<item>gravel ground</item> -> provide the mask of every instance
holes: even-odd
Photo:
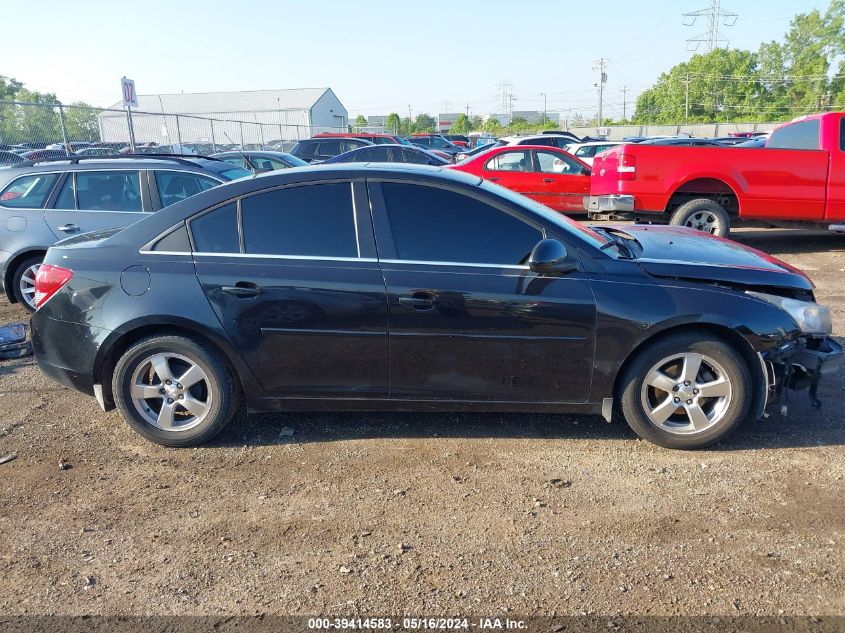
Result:
[[[31,359],[0,362],[0,456],[15,452],[18,458],[0,467],[0,614],[392,614],[521,616],[579,614],[845,615],[845,371],[822,384],[823,410],[812,410],[804,393],[792,398],[790,415],[749,424],[724,444],[702,452],[668,451],[638,440],[628,429],[591,417],[532,415],[312,414],[244,416],[208,448],[179,450],[157,447],[131,432],[115,412],[103,414],[92,399],[57,386],[40,375]],[[808,272],[817,283],[819,300],[833,306],[835,334],[845,335],[845,237],[806,232],[744,230],[733,237],[778,256]],[[23,319],[23,310],[1,303],[0,324]]]

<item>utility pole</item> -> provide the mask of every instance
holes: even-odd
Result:
[[[721,9],[721,0],[711,0],[709,8],[683,14],[685,26],[691,26],[695,24],[698,18],[706,18],[708,23],[708,31],[687,40],[687,50],[698,51],[703,43],[706,54],[723,45],[727,47],[729,40],[720,34],[720,26],[733,27],[738,18],[738,14]]]
[[[691,80],[690,75],[688,72],[684,81],[685,87],[685,123],[688,123],[689,118],[690,96],[690,86]]]
[[[546,92],[542,92],[541,95],[544,99],[543,118],[542,122],[545,126],[547,119],[547,96]]]
[[[620,91],[623,95],[623,121],[627,119],[627,93],[629,90],[625,84]]]
[[[411,106],[409,103],[408,108],[408,134],[410,137],[411,133],[411,129],[412,113]]]
[[[598,89],[598,100],[597,127],[601,127],[603,120],[603,95],[604,85],[607,80],[607,76],[606,71],[608,63],[608,59],[604,58],[600,58],[594,62],[593,70],[597,71],[599,75],[598,81],[596,85]]]
[[[466,104],[466,115],[469,120],[470,112],[470,104]]]

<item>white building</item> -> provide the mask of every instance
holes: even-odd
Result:
[[[155,142],[161,144],[184,142],[262,144],[274,140],[307,138],[321,131],[347,131],[349,113],[330,88],[291,89],[225,92],[138,95],[138,107],[133,109],[133,126],[137,143]],[[128,141],[128,129],[125,115],[121,111],[122,101],[98,115],[102,141]]]

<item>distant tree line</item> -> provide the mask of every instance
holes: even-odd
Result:
[[[795,16],[783,40],[763,43],[758,50],[718,49],[703,55],[693,55],[689,61],[679,64],[660,76],[655,84],[638,97],[633,123],[644,124],[714,122],[769,121],[787,120],[799,115],[831,109],[845,110],[845,0],[833,0],[825,12],[815,10]]]
[[[56,107],[60,103],[55,94],[29,90],[18,80],[0,75],[0,142],[10,144],[29,142],[62,141],[62,132],[60,115]],[[101,111],[83,102],[75,102],[64,107],[65,127],[69,141],[100,141],[97,114]],[[36,106],[16,106],[8,102],[22,102],[36,104]]]

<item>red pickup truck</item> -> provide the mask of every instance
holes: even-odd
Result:
[[[730,147],[718,148],[624,144],[605,151],[594,159],[589,196],[585,198],[585,206],[591,219],[623,219],[688,226],[725,237],[733,223],[771,227],[794,226],[842,230],[845,219],[845,112],[832,112],[801,117],[774,129],[764,149]]]

